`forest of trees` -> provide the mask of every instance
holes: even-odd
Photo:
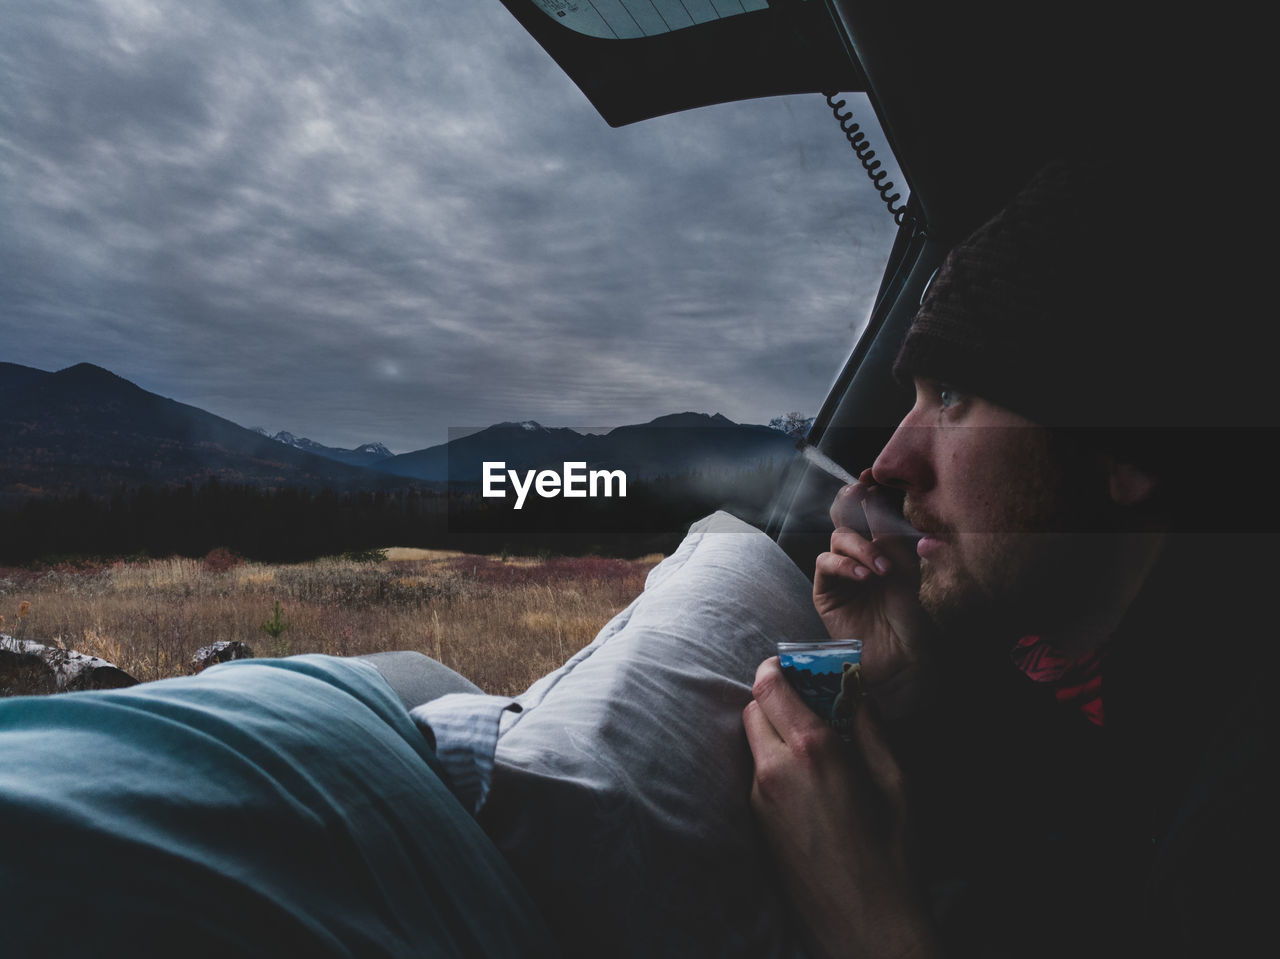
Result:
[[[454,489],[447,493],[415,489],[355,493],[293,488],[269,489],[224,483],[212,478],[197,486],[121,488],[109,496],[32,497],[23,504],[0,511],[0,564],[16,565],[90,557],[204,555],[218,547],[260,562],[286,562],[397,545],[488,552],[633,555],[674,550],[691,522],[716,509],[727,509],[749,522],[762,525],[783,469],[768,461],[757,468],[713,475],[696,473],[630,483],[626,499],[528,499],[519,512],[507,501],[480,498],[478,490]]]

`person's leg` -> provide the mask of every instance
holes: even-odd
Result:
[[[544,924],[505,861],[454,794],[425,736],[375,667],[349,658],[305,655],[224,663],[196,675],[115,690],[0,699],[0,820],[7,832],[0,864],[0,917],[5,955],[64,957],[124,955],[363,957],[503,958],[553,955]],[[76,921],[65,921],[72,900]]]
[[[409,710],[417,706],[450,693],[484,693],[480,688],[455,671],[419,652],[406,650],[365,654],[354,658],[367,661],[375,667]]]

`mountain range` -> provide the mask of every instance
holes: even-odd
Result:
[[[221,481],[268,487],[295,486],[344,490],[393,488],[405,484],[388,474],[352,466],[282,444],[198,408],[153,394],[102,368],[84,363],[52,373],[9,363],[0,363],[0,493],[9,499],[34,494],[105,493],[123,486],[200,484],[212,476]]]
[[[352,449],[330,447],[304,437],[298,437],[288,431],[279,431],[273,435],[261,427],[255,427],[253,431],[288,446],[351,465],[368,466],[395,455],[381,442],[371,442]]]
[[[376,464],[379,470],[428,482],[480,483],[485,461],[501,461],[509,471],[559,467],[562,462],[585,462],[587,469],[623,470],[631,479],[647,479],[696,471],[709,472],[742,469],[770,459],[783,463],[794,454],[794,439],[769,427],[737,424],[722,415],[687,412],[662,416],[644,424],[618,427],[604,434],[583,434],[567,428],[547,428],[535,421],[505,422],[437,446],[395,456]]]
[[[224,482],[259,486],[379,490],[455,482],[479,483],[484,461],[504,461],[507,470],[558,469],[564,461],[582,461],[591,469],[624,470],[631,479],[745,469],[770,460],[780,466],[795,454],[794,437],[770,427],[738,424],[719,414],[680,413],[598,434],[582,434],[566,428],[547,428],[533,421],[500,423],[446,443],[398,455],[375,442],[347,451],[281,432],[269,437],[262,429],[248,429],[196,407],[156,395],[100,367],[85,362],[54,373],[0,361],[0,500],[14,502],[32,495],[73,494],[82,489],[99,495],[122,487],[198,484],[213,476]]]

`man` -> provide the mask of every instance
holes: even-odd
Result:
[[[1273,559],[1269,537],[1237,535],[1203,516],[1217,499],[1209,482],[1175,467],[1193,446],[1183,426],[1213,421],[1231,383],[1219,376],[1216,396],[1197,369],[1193,352],[1170,349],[1177,298],[1166,236],[1141,245],[1107,218],[1097,169],[1061,162],[1045,168],[1005,209],[949,254],[905,340],[894,371],[914,387],[914,403],[869,471],[835,498],[830,551],[817,558],[813,600],[833,638],[861,638],[869,701],[856,717],[853,749],[847,750],[788,686],[774,658],[762,664],[743,721],[756,763],[752,800],[817,956],[1229,954],[1264,910],[1251,870],[1271,866],[1263,847],[1264,763],[1274,765],[1262,736],[1260,612]],[[1239,462],[1211,463],[1218,476]]]

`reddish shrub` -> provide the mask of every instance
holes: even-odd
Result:
[[[245,560],[224,547],[218,547],[211,550],[204,558],[203,567],[206,572],[219,573],[243,564]]]

